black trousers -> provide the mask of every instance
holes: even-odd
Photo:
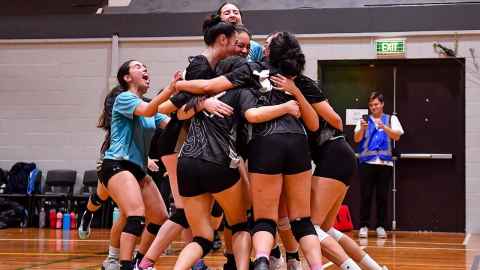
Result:
[[[386,228],[386,221],[388,202],[388,197],[390,186],[392,180],[393,168],[392,166],[376,165],[361,163],[359,167],[360,179],[361,202],[360,209],[360,217],[361,227],[369,227],[370,216],[373,191],[376,190],[376,198],[377,220],[376,227],[380,226]]]

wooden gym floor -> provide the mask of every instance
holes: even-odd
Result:
[[[79,240],[75,230],[69,231],[29,228],[27,229],[10,229],[0,230],[0,269],[68,269],[87,270],[100,269],[100,264],[107,255],[109,231],[104,229],[94,229],[89,240]],[[475,235],[435,233],[397,232],[390,234],[388,239],[382,241],[372,237],[365,241],[359,242],[371,256],[379,262],[388,266],[390,270],[478,270],[480,261],[480,235]],[[176,257],[182,246],[182,242],[175,242],[171,248],[172,255],[161,256],[156,265],[156,269],[172,269]],[[205,261],[211,270],[222,269],[224,258],[221,250],[206,257]],[[331,270],[339,269],[327,262],[324,269]]]

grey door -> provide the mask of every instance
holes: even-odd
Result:
[[[397,230],[422,230],[464,232],[465,228],[465,103],[464,59],[403,59],[396,60],[319,61],[319,78],[320,84],[328,96],[332,105],[345,121],[345,109],[367,108],[367,100],[370,92],[374,90],[383,92],[385,96],[385,113],[396,112],[406,133],[396,145],[396,151],[402,156],[396,163],[396,171],[395,216],[392,192],[389,202],[389,219],[397,221]],[[359,183],[355,178],[345,202],[350,206],[354,223],[358,225],[359,209]],[[433,159],[428,156],[418,154],[453,154],[451,159]],[[345,128],[347,137],[353,146],[353,125]],[[407,157],[424,157],[414,159]]]

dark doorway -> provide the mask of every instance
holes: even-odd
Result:
[[[396,151],[403,156],[396,161],[396,170],[395,217],[393,211],[393,199],[391,191],[389,203],[389,220],[396,220],[396,227],[400,230],[418,230],[460,232],[465,232],[465,102],[464,59],[444,59],[359,60],[319,61],[319,82],[329,98],[331,104],[345,121],[346,109],[367,109],[368,95],[373,91],[381,91],[385,96],[385,112],[389,114],[396,113],[403,126],[405,133],[396,145]],[[354,179],[346,201],[351,210],[354,223],[358,225],[360,196],[358,181]],[[434,159],[438,156],[411,159],[409,154],[452,154],[452,158]],[[345,130],[348,140],[353,144],[353,126],[346,126]]]

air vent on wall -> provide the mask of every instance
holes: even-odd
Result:
[[[111,7],[125,7],[130,5],[131,0],[108,0],[108,6]]]

